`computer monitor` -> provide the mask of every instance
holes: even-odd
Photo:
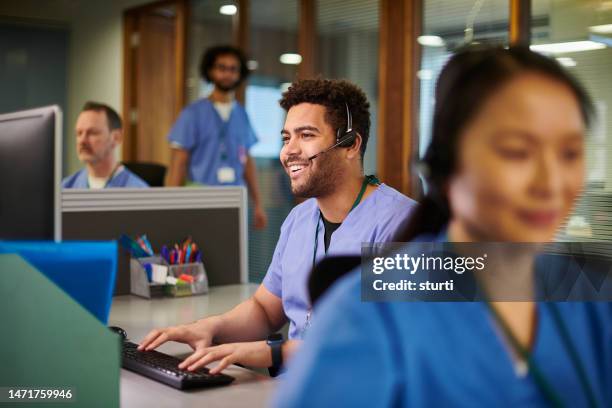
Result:
[[[62,113],[58,106],[45,107],[0,115],[0,240],[61,240],[61,214],[60,205]]]

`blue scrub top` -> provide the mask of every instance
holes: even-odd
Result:
[[[517,375],[509,353],[510,349],[484,302],[361,302],[360,272],[356,271],[340,280],[323,298],[315,310],[313,324],[298,352],[290,361],[274,405],[278,407],[345,406],[465,407],[520,406],[539,407],[550,406],[530,374]],[[599,407],[612,407],[612,304],[601,302],[563,302],[556,305],[584,367]],[[588,400],[547,305],[538,302],[538,324],[532,356],[565,406],[588,407]]]
[[[290,212],[283,224],[271,264],[263,281],[263,285],[272,293],[282,299],[284,312],[290,322],[289,339],[301,338],[310,304],[307,289],[307,281],[312,268],[316,229],[319,222],[318,241],[316,251],[317,262],[325,256],[324,239],[324,226],[316,199],[312,198],[297,206]],[[352,210],[332,236],[327,255],[360,255],[362,243],[388,242],[394,238],[396,233],[403,229],[416,203],[412,200],[387,185],[382,184]]]
[[[171,130],[167,140],[172,144],[190,152],[188,175],[190,181],[208,185],[244,185],[244,169],[249,149],[258,141],[256,137],[245,110],[241,104],[235,102],[227,122],[223,121],[210,99],[201,99],[187,106],[181,113]],[[233,168],[235,176],[234,182],[221,183],[218,178],[218,170],[223,167],[229,167]]]
[[[133,188],[144,188],[149,187],[146,182],[126,168],[123,168],[121,171],[116,173],[106,186],[108,188],[120,187]],[[85,189],[89,188],[88,181],[88,171],[84,168],[74,174],[63,179],[62,184],[62,188],[81,188]]]

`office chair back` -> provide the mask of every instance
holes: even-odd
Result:
[[[126,162],[123,163],[125,167],[144,180],[149,186],[154,187],[163,187],[166,171],[166,166],[160,165],[162,164],[143,162]]]
[[[354,270],[361,264],[361,256],[329,256],[320,261],[315,267],[311,273],[308,280],[308,290],[312,306],[314,306],[327,290],[338,280],[345,275]]]

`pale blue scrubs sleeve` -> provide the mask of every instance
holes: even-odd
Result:
[[[243,143],[247,151],[255,144],[258,142],[258,139],[253,128],[246,112],[247,111],[243,111],[245,121],[247,130],[244,134],[244,138]]]
[[[182,111],[177,120],[172,127],[168,137],[169,142],[179,146],[186,150],[190,150],[195,147],[197,141],[196,118],[190,108],[190,106]]]
[[[342,280],[350,279],[350,285],[342,284],[335,285],[314,310],[312,326],[307,333],[304,342],[288,364],[287,371],[281,378],[277,394],[272,402],[274,407],[315,407],[338,406],[338,397],[341,396],[342,406],[352,406],[375,407],[394,406],[399,396],[401,367],[398,367],[401,357],[396,355],[392,341],[393,334],[380,315],[383,310],[370,310],[374,308],[380,308],[381,304],[356,302],[353,298],[360,296],[360,275],[353,273]]]
[[[274,252],[273,257],[262,283],[269,291],[280,298],[282,298],[282,260],[285,249],[287,245],[288,237],[293,224],[294,210],[292,210],[283,223],[281,227],[280,235]]]
[[[411,220],[411,216],[416,206],[414,205],[405,205],[401,206],[396,206],[393,216],[389,217],[378,225],[379,230],[376,241],[379,242],[392,242],[398,240],[398,235],[404,231]]]

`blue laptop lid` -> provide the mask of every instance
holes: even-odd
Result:
[[[35,267],[90,312],[106,326],[108,320],[117,271],[117,241],[99,242],[65,242],[61,243],[49,242],[12,242],[0,241],[0,253],[14,253],[18,254]],[[18,279],[18,275],[13,278]],[[11,271],[2,271],[6,273]]]

